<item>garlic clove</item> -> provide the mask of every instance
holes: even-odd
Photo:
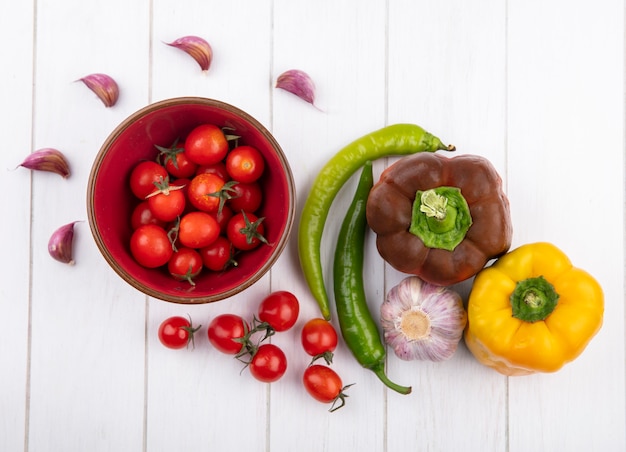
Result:
[[[114,79],[106,74],[99,73],[95,73],[86,76],[80,79],[85,85],[97,95],[107,108],[115,105],[119,97],[119,89],[118,85]]]
[[[275,87],[292,93],[310,104],[315,105],[315,91],[316,89],[313,81],[309,75],[301,70],[293,69],[285,72],[278,76]]]
[[[51,257],[57,261],[71,265],[74,265],[73,252],[74,226],[78,221],[74,221],[60,227],[54,231],[49,240],[48,245],[48,251]]]
[[[212,48],[206,40],[197,36],[184,36],[170,43],[165,43],[168,45],[179,49],[190,55],[200,66],[203,71],[208,71],[212,62],[213,54]]]
[[[51,148],[43,148],[31,153],[19,166],[32,170],[53,172],[60,175],[64,178],[68,178],[70,175],[70,170],[69,165],[63,153],[57,149]]]

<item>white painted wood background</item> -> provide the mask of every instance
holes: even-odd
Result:
[[[624,4],[620,1],[461,0],[305,1],[28,0],[2,3],[0,18],[0,123],[4,189],[1,202],[2,269],[0,287],[0,451],[30,451],[320,451],[622,451],[626,450],[625,418],[624,211]],[[605,325],[580,358],[555,374],[507,378],[478,364],[462,345],[451,361],[437,364],[388,359],[388,373],[395,382],[414,386],[410,397],[390,392],[369,372],[360,368],[342,344],[332,365],[352,386],[347,406],[332,414],[305,393],[299,379],[309,360],[299,345],[299,328],[319,311],[307,291],[298,264],[295,234],[272,272],[239,296],[215,304],[187,307],[147,298],[117,277],[99,254],[86,222],[85,191],[91,164],[107,134],[124,118],[151,102],[184,95],[206,96],[229,102],[251,113],[272,131],[288,156],[297,185],[299,209],[318,168],[338,149],[359,136],[394,122],[415,122],[457,147],[459,153],[477,153],[490,159],[502,175],[511,202],[515,246],[532,241],[552,241],[569,254],[574,263],[595,275],[606,291]],[[212,316],[229,311],[251,317],[258,300],[271,290],[291,290],[301,299],[301,318],[293,331],[272,338],[286,350],[290,366],[283,380],[270,385],[255,382],[234,359],[219,354],[207,344],[204,327],[193,350],[174,352],[161,347],[155,334],[159,323],[171,314],[187,315],[206,326]],[[42,147],[56,147],[66,154],[74,171],[70,179],[15,168],[27,154]],[[377,309],[386,291],[404,276],[384,265],[368,236],[366,277],[372,309]],[[291,67],[307,71],[316,82],[319,110],[272,86],[277,76]],[[45,250],[49,236],[59,225],[83,219],[76,227],[74,267],[51,260]],[[189,33],[204,36],[216,53],[209,74],[203,74],[192,58],[164,44]],[[109,110],[76,79],[95,71],[115,77],[122,88],[119,103]],[[342,213],[356,183],[352,179],[333,207]],[[329,222],[323,254],[328,260],[338,222]],[[389,161],[376,164],[377,175]]]

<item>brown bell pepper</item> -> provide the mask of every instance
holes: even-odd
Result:
[[[417,154],[400,159],[385,170],[369,194],[367,205],[367,220],[370,227],[377,235],[376,242],[378,251],[382,258],[399,271],[418,276],[430,283],[445,286],[457,283],[474,276],[493,258],[499,257],[508,251],[511,245],[512,229],[508,199],[503,191],[501,178],[491,163],[485,158],[475,155],[461,155],[450,158],[437,154]]]

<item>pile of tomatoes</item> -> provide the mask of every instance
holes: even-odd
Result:
[[[265,341],[276,333],[290,330],[296,323],[299,313],[299,303],[295,295],[287,291],[277,291],[271,293],[260,302],[256,316],[249,322],[239,315],[227,313],[218,315],[209,322],[206,335],[211,345],[223,354],[232,355],[243,363],[253,377],[262,382],[271,383],[280,379],[287,372],[287,357],[279,346]],[[338,336],[331,323],[321,318],[314,318],[305,323],[299,335],[303,349],[312,359],[302,375],[302,382],[307,392],[316,400],[331,404],[330,412],[344,406],[346,396],[344,390],[351,385],[344,386],[338,374],[328,366],[332,363],[333,354],[338,342]],[[195,327],[189,319],[175,315],[163,321],[159,328],[158,335],[159,339],[164,346],[174,349],[184,348],[194,341],[194,335],[202,326]],[[314,363],[322,358],[326,361],[326,365]]]
[[[259,218],[257,213],[263,201],[263,193],[259,181],[265,170],[265,161],[260,151],[252,146],[237,144],[237,137],[230,136],[214,124],[203,124],[194,128],[182,143],[176,142],[168,148],[155,146],[158,152],[155,160],[141,161],[134,167],[130,177],[130,189],[138,201],[131,217],[132,235],[130,241],[130,251],[139,264],[148,268],[167,267],[170,274],[178,280],[186,280],[193,284],[193,278],[203,270],[222,271],[235,263],[236,253],[253,249],[266,242],[263,218]]]

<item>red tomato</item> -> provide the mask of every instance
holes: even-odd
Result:
[[[172,255],[168,263],[168,271],[176,280],[185,280],[194,285],[193,279],[202,271],[203,265],[202,258],[199,253],[199,252],[191,248],[184,247],[180,247]]]
[[[230,220],[227,226],[226,231],[227,236],[235,248],[242,250],[250,250],[259,246],[262,242],[268,244],[264,236],[264,231],[263,218],[259,218],[252,213],[241,212],[234,215]]]
[[[184,215],[180,221],[178,235],[178,239],[182,245],[191,248],[200,248],[208,246],[216,240],[220,233],[219,226],[215,218],[205,212],[197,211],[193,211]]]
[[[134,231],[131,237],[130,244],[131,253],[137,262],[141,265],[148,268],[155,268],[166,264],[169,260],[173,252],[172,245],[165,230],[161,227],[153,224],[150,224],[141,226]]]
[[[219,162],[225,158],[229,148],[228,142],[224,134],[220,128],[212,124],[204,124],[194,128],[186,138],[184,146],[187,157],[192,161],[199,165],[207,165]]]
[[[282,377],[286,371],[287,367],[287,360],[283,351],[274,344],[268,343],[259,346],[250,363],[249,368],[253,377],[262,382],[272,382],[276,381]]]
[[[295,295],[287,291],[277,291],[270,294],[260,302],[258,312],[259,320],[269,323],[274,330],[280,332],[288,330],[296,323],[299,313],[299,302]]]
[[[170,175],[176,178],[190,178],[195,175],[198,165],[189,159],[182,146],[179,151],[172,155],[168,155],[165,159],[164,164],[165,168]]]
[[[186,198],[184,192],[180,187],[168,185],[166,189],[151,193],[147,199],[150,210],[153,212],[154,216],[160,220],[167,222],[174,220],[184,212],[186,204]]]
[[[345,396],[342,391],[345,389],[341,379],[337,373],[329,367],[321,365],[311,365],[306,368],[303,375],[303,384],[306,390],[314,399],[323,403],[329,403],[341,400],[341,405],[336,408],[331,408],[331,412],[343,406]]]
[[[305,323],[301,332],[301,342],[306,353],[314,357],[321,356],[328,352],[332,353],[336,348],[338,341],[338,336],[335,329],[331,323],[321,318],[314,318]]]
[[[237,264],[234,258],[234,250],[230,241],[223,236],[219,236],[213,243],[200,249],[199,251],[202,258],[203,264],[207,269],[214,271],[222,271],[231,266],[236,266]]]
[[[240,316],[233,314],[221,314],[214,318],[209,324],[207,333],[210,343],[218,350],[223,353],[235,355],[241,351],[244,344],[235,340],[243,338],[249,330],[249,326]]]
[[[261,186],[256,182],[251,183],[238,183],[233,185],[231,189],[232,191],[232,196],[228,201],[228,203],[234,212],[239,212],[243,211],[250,212],[254,212],[258,210],[261,205],[263,199]]]
[[[226,228],[228,223],[234,214],[232,209],[226,204],[222,207],[221,212],[210,213],[215,218],[218,223],[220,227],[220,231],[222,234],[226,234]]]
[[[160,226],[164,228],[167,223],[155,217],[148,205],[148,201],[142,201],[134,208],[131,217],[131,226],[134,231],[136,229],[142,225],[149,224],[154,224]]]
[[[166,170],[164,167],[153,161],[142,161],[133,168],[130,178],[130,187],[133,194],[138,198],[142,200],[156,189],[154,183],[164,180],[168,175]]]
[[[181,349],[187,347],[190,342],[193,343],[194,333],[201,327],[199,326],[194,329],[190,320],[179,316],[175,316],[166,319],[161,324],[158,331],[158,336],[160,341],[165,347],[173,349]]]
[[[217,212],[220,204],[220,197],[225,183],[223,179],[213,174],[206,173],[195,176],[191,181],[188,187],[187,194],[190,202],[196,209],[208,212]]]
[[[262,154],[254,147],[244,145],[237,147],[230,151],[226,157],[226,168],[232,179],[242,183],[251,183],[258,180],[264,172],[265,166],[265,162]]]
[[[213,174],[221,178],[225,181],[231,180],[226,168],[225,163],[221,161],[216,163],[208,165],[202,165],[198,166],[196,171],[196,175],[203,174]]]

